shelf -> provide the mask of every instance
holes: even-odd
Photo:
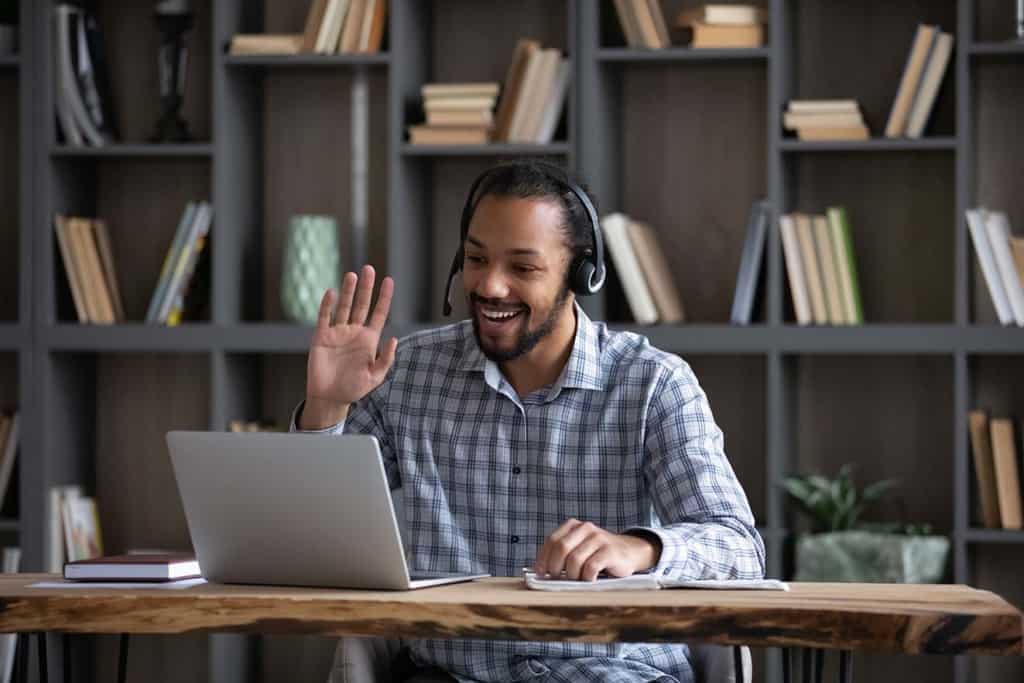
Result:
[[[1024,544],[1024,531],[1016,530],[985,529],[975,528],[971,528],[966,531],[964,538],[965,542],[976,544]]]
[[[597,50],[597,58],[598,62],[615,63],[670,62],[703,62],[724,61],[767,60],[770,55],[770,49],[766,47],[756,48],[696,48],[677,47],[657,50],[629,48],[601,48]]]
[[[1013,326],[985,325],[972,325],[963,330],[964,339],[963,350],[969,353],[1009,353],[1013,354],[1024,353],[1024,328]]]
[[[0,68],[17,68],[20,63],[20,55],[16,54],[12,55],[0,55]]]
[[[969,55],[980,57],[1024,57],[1024,41],[1020,40],[1009,40],[1005,41],[998,41],[976,42],[971,44],[968,49]]]
[[[324,55],[307,54],[299,55],[225,55],[222,60],[225,65],[234,68],[282,68],[305,67],[330,68],[372,66],[387,66],[390,62],[390,57],[388,53],[376,54],[346,54]]]
[[[161,158],[166,157],[213,157],[213,145],[209,143],[187,143],[185,144],[115,144],[99,147],[74,147],[63,145],[55,145],[51,147],[50,155],[57,158],[72,157],[100,158],[117,157]]]
[[[609,327],[614,330],[632,332],[647,337],[651,344],[666,351],[713,354],[750,354],[765,353],[778,339],[777,330],[763,325],[742,326],[706,324],[670,325],[642,325],[623,323],[610,323]]]
[[[283,322],[270,322],[264,323],[254,322],[218,327],[217,335],[219,346],[228,352],[239,353],[304,353],[308,351],[314,327]],[[423,324],[386,325],[381,337],[383,341],[394,335],[400,339],[412,333],[441,326],[443,324],[421,323]]]
[[[540,156],[567,155],[570,147],[562,141],[545,145],[533,144],[521,144],[499,143],[483,145],[414,145],[407,143],[402,143],[401,152],[403,156],[420,157],[496,156]]]
[[[805,141],[788,138],[782,139],[779,143],[780,150],[784,152],[841,152],[845,151],[858,152],[911,151],[955,151],[958,140],[954,137],[944,136],[942,137],[926,137],[918,139],[899,139],[875,138],[868,140]]]
[[[90,352],[201,352],[214,350],[220,345],[217,331],[212,325],[203,323],[190,323],[172,327],[135,323],[116,325],[84,325],[72,323],[62,323],[49,326],[43,330],[42,346],[47,350],[65,352],[75,351]]]

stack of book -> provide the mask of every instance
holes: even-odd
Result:
[[[967,224],[983,276],[986,282],[998,319],[1002,325],[1024,326],[1024,237],[1012,236],[1008,218],[1005,213],[987,210],[981,207],[966,210]]]
[[[784,129],[796,132],[799,140],[865,140],[869,138],[869,132],[856,100],[843,99],[830,100],[791,100],[784,115]]]
[[[18,410],[0,414],[0,510],[5,506],[7,490],[12,480],[12,475],[17,455],[20,433],[20,420]]]
[[[677,17],[675,24],[680,34],[678,42],[693,48],[754,48],[764,46],[764,25],[767,19],[765,9],[749,4],[706,4],[698,7],[681,11]]]
[[[190,288],[211,229],[212,217],[212,207],[209,202],[203,200],[196,202],[188,202],[165,258],[157,284],[146,314],[145,322],[174,326],[180,323],[185,307],[185,298]]]
[[[95,499],[83,496],[81,487],[73,485],[51,487],[50,491],[48,511],[49,540],[48,563],[49,571],[56,573],[61,571],[65,562],[94,558],[103,555],[103,547],[97,505]]]
[[[125,314],[115,271],[111,238],[105,222],[81,217],[69,217],[57,214],[54,223],[57,240],[78,320],[82,323],[109,324],[124,322]]]
[[[951,56],[954,40],[951,34],[942,32],[939,26],[918,25],[890,113],[885,132],[887,139],[900,137],[919,138],[922,134],[932,110]]]
[[[494,108],[500,87],[496,82],[480,83],[430,83],[422,86],[421,91],[426,118],[426,124],[409,126],[411,144],[484,144],[489,141],[494,122]]]
[[[546,144],[552,141],[561,119],[570,79],[570,63],[557,48],[543,48],[537,40],[521,39],[517,42],[504,84],[502,97],[498,105],[492,137],[493,142],[507,142]]]
[[[628,303],[636,321],[641,324],[670,323],[684,323],[685,314],[681,297],[673,279],[670,268],[659,245],[655,231],[645,223],[633,220],[623,213],[611,213],[601,220],[602,231],[612,263],[617,273]]]
[[[77,6],[59,3],[54,9],[55,30],[53,48],[55,108],[58,125],[64,143],[71,146],[103,146],[117,140],[119,136],[115,119],[102,36],[93,14]]]
[[[788,279],[797,321],[801,325],[854,325],[863,324],[863,311],[849,219],[846,210],[841,207],[830,207],[825,215],[789,214],[780,217],[780,230]]]
[[[302,53],[330,54],[339,53],[355,53],[374,54],[380,51],[386,25],[387,0],[311,0],[303,33],[289,34],[237,34],[233,36],[229,50],[231,54],[292,55]]]
[[[969,431],[984,528],[1021,530],[1022,526],[1022,499],[1014,423],[1012,418],[990,418],[985,410],[974,410],[969,413]]]
[[[665,18],[658,0],[615,0],[615,7],[622,30],[628,45],[633,48],[656,49],[661,49],[669,47],[671,42]]]

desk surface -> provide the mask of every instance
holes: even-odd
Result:
[[[0,577],[0,632],[25,631],[170,634],[190,632],[233,632],[587,641],[592,642],[709,642],[758,646],[798,646],[943,654],[962,653],[1014,655],[1024,654],[1024,615],[996,594],[960,585],[826,584],[792,583],[790,592],[683,590],[552,593],[526,590],[519,579],[496,578],[406,592],[364,591],[207,584],[179,590],[156,589],[100,590],[90,588],[38,589],[27,585],[55,576],[25,574]]]

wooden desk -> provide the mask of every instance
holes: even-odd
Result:
[[[791,592],[683,590],[555,593],[526,590],[518,579],[497,578],[407,592],[356,591],[206,584],[183,590],[99,590],[88,588],[48,589],[27,588],[28,584],[56,577],[44,575],[0,576],[0,632],[29,632],[171,634],[194,632],[231,632],[547,640],[593,642],[702,642],[770,647],[893,651],[914,654],[958,654],[1021,655],[1024,651],[1024,615],[996,594],[960,585],[791,584]]]

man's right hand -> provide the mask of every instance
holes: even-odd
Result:
[[[346,273],[338,296],[332,288],[326,292],[321,303],[318,320],[308,356],[307,369],[306,400],[300,420],[300,429],[322,429],[344,420],[351,403],[358,400],[380,385],[395,359],[397,339],[393,337],[378,351],[381,333],[389,312],[394,286],[393,280],[388,276],[382,281],[377,302],[371,314],[370,307],[376,271],[366,264],[358,277],[355,273]]]

